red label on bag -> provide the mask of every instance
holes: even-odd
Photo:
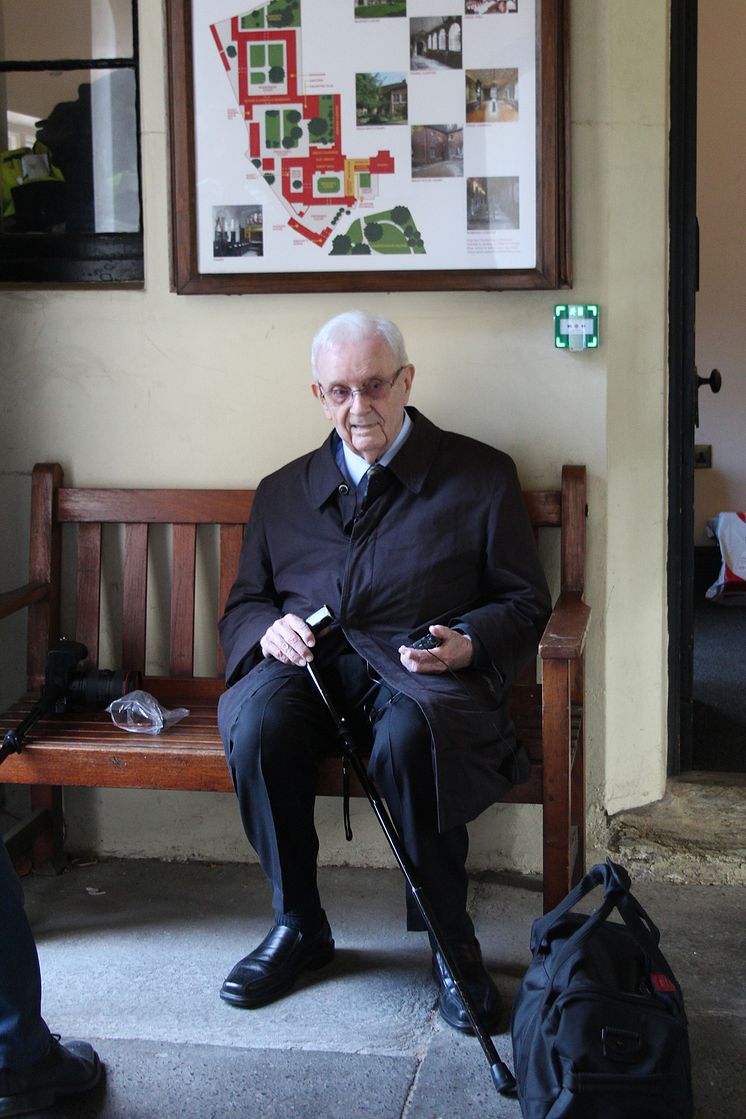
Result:
[[[655,973],[650,975],[651,982],[655,988],[660,993],[675,993],[677,987],[668,976],[662,973]]]

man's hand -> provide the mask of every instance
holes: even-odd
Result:
[[[441,625],[429,626],[430,633],[441,640],[441,644],[433,650],[417,650],[407,646],[400,646],[399,652],[402,665],[409,671],[415,673],[443,673],[447,671],[456,671],[469,667],[473,661],[474,649],[471,640],[460,632]]]
[[[293,614],[286,614],[272,624],[261,639],[260,646],[265,657],[272,657],[283,663],[303,667],[313,659],[312,649],[316,642],[313,632],[303,619]]]

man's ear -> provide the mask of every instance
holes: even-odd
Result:
[[[317,382],[313,381],[311,385],[313,395],[314,395],[321,405],[326,417],[331,420],[333,418],[326,401]]]
[[[409,363],[402,372],[402,379],[405,390],[405,405],[408,401],[414,378],[415,372],[415,365]]]

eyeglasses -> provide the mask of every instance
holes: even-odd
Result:
[[[334,406],[343,406],[352,400],[356,395],[363,396],[372,401],[378,401],[386,399],[400,374],[407,366],[406,364],[399,367],[390,379],[372,378],[364,383],[360,389],[353,389],[345,385],[334,385],[326,390],[317,382],[322,399],[328,399]]]

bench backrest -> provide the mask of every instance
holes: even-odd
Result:
[[[195,675],[195,613],[197,606],[197,545],[199,526],[213,526],[215,559],[212,614],[216,623],[236,573],[244,529],[252,505],[253,489],[124,489],[64,487],[62,468],[57,464],[37,464],[32,475],[29,583],[49,586],[49,592],[29,607],[28,664],[29,688],[41,687],[48,648],[60,635],[61,601],[65,580],[61,573],[69,569],[74,586],[74,631],[64,633],[88,646],[90,664],[98,664],[103,622],[102,601],[117,593],[121,596],[115,612],[121,627],[121,667],[145,668],[150,620],[146,594],[153,551],[149,540],[152,525],[170,526],[170,587],[163,593],[168,599],[169,632],[166,676],[181,678]],[[565,465],[560,489],[523,491],[534,529],[561,528],[559,590],[582,594],[584,583],[585,522],[585,468]],[[113,582],[103,578],[103,539],[108,526],[119,526],[121,550],[121,577]],[[212,680],[223,678],[224,660],[217,646]],[[162,615],[154,622],[163,631],[166,616]],[[75,553],[63,561],[63,546]]]

